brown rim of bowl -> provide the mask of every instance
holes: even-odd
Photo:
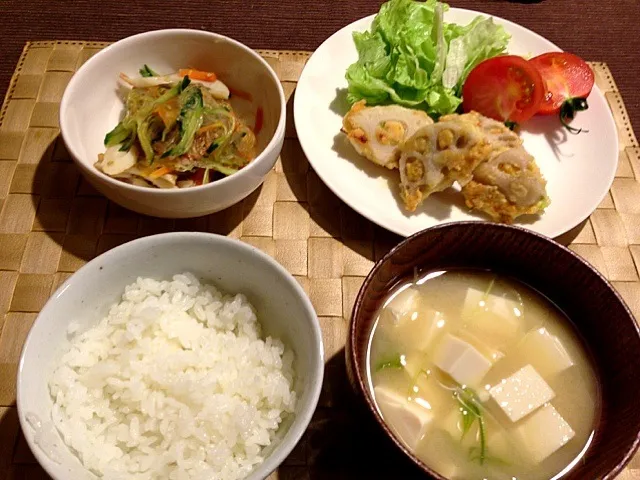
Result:
[[[416,456],[395,436],[378,411],[371,396],[366,382],[356,361],[356,324],[354,320],[362,305],[365,292],[382,266],[401,249],[421,236],[444,230],[474,228],[517,232],[518,235],[528,235],[561,251],[571,256],[594,274],[617,299],[631,320],[637,336],[640,338],[640,328],[628,306],[614,287],[597,269],[567,247],[546,236],[519,226],[475,221],[463,221],[461,222],[452,222],[424,229],[404,239],[395,246],[376,263],[365,279],[357,294],[352,311],[348,333],[348,344],[346,349],[348,374],[355,376],[360,395],[366,403],[369,410],[378,424],[399,449],[420,468],[426,473],[437,480],[450,480],[435,471]],[[638,431],[632,444],[623,457],[601,480],[613,480],[629,462],[640,446],[640,431]]]

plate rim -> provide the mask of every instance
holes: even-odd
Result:
[[[403,228],[388,221],[381,220],[372,214],[365,212],[359,203],[347,200],[341,190],[334,187],[316,167],[312,160],[311,150],[303,141],[299,134],[302,115],[299,111],[302,107],[298,95],[298,90],[296,86],[293,102],[293,109],[294,125],[299,143],[309,163],[325,186],[345,204],[362,216],[376,225],[400,236],[405,238],[425,229],[441,225],[463,221],[483,223],[496,223],[489,219],[479,218],[437,220],[433,225],[420,227],[416,230],[411,228]],[[593,208],[587,208],[587,213],[578,215],[564,226],[546,231],[532,228],[534,224],[513,224],[531,231],[541,234],[549,238],[556,238],[567,233],[589,219],[609,192],[614,181],[619,161],[617,152],[619,152],[619,132],[610,107],[605,95],[594,82],[593,91],[605,105],[608,113],[607,120],[613,128],[614,136],[612,144],[614,156],[610,177],[607,181],[607,187],[599,197],[593,197]],[[449,7],[448,12],[458,12],[470,15],[483,15],[525,32],[550,46],[550,51],[562,52],[564,50],[540,34],[522,25],[499,16],[466,8]],[[309,71],[307,67],[317,53],[337,35],[343,31],[351,28],[356,23],[367,21],[371,23],[377,14],[375,13],[358,19],[340,28],[327,37],[313,52],[309,57],[298,79],[297,86],[305,79],[305,74]]]

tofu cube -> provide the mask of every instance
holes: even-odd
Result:
[[[429,362],[427,356],[422,352],[417,351],[408,352],[405,356],[405,360],[404,367],[406,371],[410,378],[416,379],[420,373],[425,367]]]
[[[473,346],[485,357],[489,359],[494,363],[495,363],[506,355],[503,352],[486,344],[476,336],[472,334],[465,330],[461,330],[455,334],[461,339],[469,343]]]
[[[375,399],[382,415],[388,425],[411,450],[415,450],[420,440],[421,440],[433,418],[433,414],[429,409],[414,402],[388,388],[381,386],[375,386],[374,391]]]
[[[481,354],[477,349],[470,344],[451,334],[446,334],[437,347],[434,356],[434,362],[438,368],[449,374],[455,381],[462,385],[475,387],[478,386],[492,366],[492,362]]]
[[[448,463],[443,465],[439,465],[436,469],[437,473],[446,478],[450,480],[455,480],[462,477],[458,477],[458,469],[456,465],[452,463]]]
[[[495,346],[499,349],[507,348],[513,344],[519,336],[522,323],[520,317],[523,313],[521,303],[495,295],[487,295],[483,292],[470,287],[467,291],[461,314],[462,319],[466,326],[469,333],[477,337],[486,344]]]
[[[413,338],[411,343],[414,348],[420,351],[427,351],[432,345],[437,336],[442,332],[442,328],[445,324],[444,316],[442,312],[441,312],[429,308],[421,310],[413,322],[418,322],[413,331]]]
[[[478,389],[476,393],[477,393],[478,399],[483,403],[485,403],[491,399],[491,397],[489,391],[489,385],[487,385],[483,387]]]
[[[529,332],[518,346],[518,354],[529,361],[542,376],[547,377],[560,373],[574,365],[573,361],[560,340],[555,336],[551,334],[544,328],[539,328]]]
[[[492,458],[498,459],[503,461],[507,461],[514,458],[513,451],[512,440],[508,433],[497,425],[492,428],[488,428],[487,443],[487,450]]]
[[[445,431],[438,428],[433,428],[429,432],[424,441],[424,449],[433,452],[437,452],[437,457],[430,462],[430,467],[442,476],[449,480],[460,480],[466,478],[464,465],[457,466],[460,462],[460,453],[456,447],[452,448],[452,441],[450,435]],[[398,478],[402,479],[402,476],[387,475],[387,477],[394,480]]]
[[[516,422],[528,415],[555,397],[555,393],[538,373],[531,365],[527,365],[509,377],[506,378],[489,390],[490,395],[497,403],[512,422]]]
[[[442,328],[445,324],[444,317],[442,313],[430,308],[422,308],[400,319],[399,323],[391,327],[394,336],[399,344],[402,344],[409,351],[414,351],[422,353],[427,353],[431,351],[432,347],[436,340],[443,332]]]
[[[541,462],[565,445],[574,437],[575,433],[571,427],[551,404],[546,404],[516,427],[513,434],[519,448],[524,456],[536,464]]]
[[[409,287],[402,289],[388,300],[384,307],[383,313],[389,315],[390,315],[392,324],[397,325],[406,318],[411,316],[416,311],[419,297],[419,292],[413,287],[409,286]]]

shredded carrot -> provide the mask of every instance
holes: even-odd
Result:
[[[262,107],[258,107],[256,114],[254,130],[254,134],[258,134],[261,130],[263,126],[264,114]]]
[[[231,96],[235,96],[239,98],[241,98],[248,101],[252,101],[253,99],[252,94],[248,92],[245,91],[232,88],[229,88],[229,89]]]
[[[201,134],[211,130],[217,129],[216,128],[224,126],[222,122],[215,122],[199,128],[196,134]]]
[[[207,72],[194,69],[180,69],[178,73],[181,77],[188,76],[193,80],[197,80],[211,82],[216,82],[217,78],[216,74],[212,72]]]
[[[151,173],[147,176],[151,179],[155,179],[160,177],[166,174],[171,172],[172,170],[171,168],[166,166],[162,166]]]
[[[170,102],[166,102],[157,106],[154,111],[159,115],[163,122],[166,127],[173,125],[177,119],[179,113],[178,109],[173,107],[173,106]]]

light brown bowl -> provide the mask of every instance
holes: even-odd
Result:
[[[640,399],[640,332],[631,312],[611,285],[589,264],[568,249],[545,237],[517,227],[477,222],[460,222],[427,229],[404,240],[377,263],[365,280],[355,301],[345,352],[349,380],[377,423],[401,450],[427,474],[436,479],[445,480],[416,457],[395,437],[378,412],[366,383],[366,354],[368,341],[377,311],[391,290],[400,283],[413,278],[415,269],[422,273],[453,268],[487,269],[519,280],[545,295],[571,319],[592,352],[602,387],[602,411],[593,441],[584,458],[563,480],[613,479],[629,461],[640,444],[640,415],[637,410]]]

